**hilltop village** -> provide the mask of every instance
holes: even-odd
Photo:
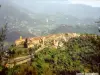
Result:
[[[81,35],[74,33],[65,33],[67,34],[61,33],[63,34],[53,34],[46,36],[39,37],[25,38],[20,37],[20,39],[16,40],[15,43],[16,46],[21,46],[21,45],[25,48],[32,48],[36,45],[38,45],[45,46],[49,44],[54,47],[57,48],[58,46],[62,47],[63,45],[62,41],[63,41],[67,42],[68,40],[68,39],[76,37],[79,37]]]

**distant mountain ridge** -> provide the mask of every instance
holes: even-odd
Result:
[[[60,26],[54,29],[50,32],[51,34],[62,33],[67,33],[65,32],[74,33],[72,32],[77,33],[82,33],[95,34],[100,34],[98,28],[98,26],[96,25],[85,25],[81,26],[79,25],[73,26],[67,25],[64,25]]]
[[[25,4],[22,4],[23,1],[19,2],[21,1],[18,1],[14,0],[17,2],[15,3],[30,10],[37,13],[53,14],[60,13],[68,15],[70,15],[74,16],[78,18],[88,18],[86,17],[94,18],[98,18],[100,16],[99,11],[100,13],[100,8],[98,7],[94,7],[87,5],[82,4],[78,4],[64,3],[56,3],[58,2],[52,3],[52,1],[51,0],[49,1],[39,1],[33,0],[35,1],[31,0],[30,1],[24,0]]]
[[[84,32],[84,28],[85,29],[91,25],[92,26],[88,29],[92,31],[87,31],[89,32],[98,34],[96,24],[94,23],[97,19],[99,16],[100,8],[94,8],[89,6],[83,5],[68,4],[66,5],[56,4],[58,5],[53,4],[47,3],[48,4],[43,4],[43,3],[39,5],[39,3],[32,3],[34,7],[30,7],[31,10],[27,9],[29,6],[25,6],[26,8],[19,6],[12,1],[10,0],[0,0],[0,4],[3,6],[0,9],[0,27],[6,23],[7,20],[8,24],[8,32],[9,32],[7,36],[8,38],[8,40],[15,40],[20,36],[28,37],[29,36],[41,36],[54,33],[71,32],[76,32],[73,29],[75,26],[76,28],[74,29],[78,30],[77,28],[77,25],[81,27],[81,32],[85,33]],[[70,27],[68,27],[68,26],[64,28],[63,25],[70,25]],[[61,27],[62,31],[58,29]],[[16,34],[17,31],[20,34]],[[12,37],[8,36],[11,35],[12,35]],[[81,33],[78,31],[77,32]],[[23,7],[23,4],[22,5]],[[42,5],[44,6],[41,6]],[[64,30],[66,31],[63,31]],[[19,36],[16,36],[17,35]]]

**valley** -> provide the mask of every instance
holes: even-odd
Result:
[[[83,1],[77,0],[47,0],[0,0],[0,75],[75,75],[78,73],[96,73],[100,74],[100,23],[100,1],[89,1],[81,0]]]
[[[32,8],[34,9],[33,11],[25,8],[24,7],[20,7],[20,5],[12,1],[6,2],[8,0],[1,1],[3,0],[0,0],[1,5],[2,3],[2,8],[0,8],[0,26],[1,28],[3,24],[4,26],[7,21],[8,25],[8,29],[9,35],[13,35],[13,33],[14,33],[19,36],[19,35],[24,37],[35,36],[40,36],[57,33],[70,32],[74,32],[78,33],[76,32],[83,33],[91,33],[96,34],[100,33],[98,31],[99,24],[94,23],[99,20],[99,15],[98,13],[100,9],[95,7],[86,6],[86,5],[72,5],[70,4],[64,5],[57,10],[56,10],[57,13],[54,12],[56,11],[52,11],[52,10],[57,9],[57,8],[59,5],[53,9],[51,10],[51,8],[53,7],[49,7],[46,5],[43,6],[45,6],[44,10],[46,11],[44,14],[41,10],[42,13],[41,14],[38,10],[40,9],[40,7],[36,10],[36,9]],[[50,12],[47,13],[47,7],[48,8],[49,8],[52,13]],[[62,10],[61,8],[65,7],[66,7],[66,10],[63,9],[63,12]],[[9,40],[13,39],[10,37],[10,39],[8,35],[8,40]],[[19,39],[16,37],[13,38],[14,40]],[[59,29],[61,26],[61,30],[65,30],[64,31],[60,31]],[[91,12],[91,16],[88,15],[89,12]],[[36,7],[38,6],[36,4],[38,4],[39,3],[36,3],[35,6]],[[48,4],[53,6],[55,5],[53,4]],[[74,9],[74,8],[79,11],[72,10]],[[18,34],[15,33],[15,32],[20,33]],[[39,5],[43,5],[43,4],[41,4]],[[79,6],[81,7],[79,8],[78,6]],[[91,10],[91,11],[88,10],[92,9]],[[84,16],[82,15],[83,13],[84,15]],[[36,12],[37,11],[38,11],[38,13]],[[68,29],[63,29],[66,28]],[[60,12],[61,10],[62,12]],[[84,12],[85,10],[85,14]],[[88,9],[85,9],[86,8]],[[94,11],[96,12],[93,12]],[[78,30],[79,29],[81,30]],[[29,34],[26,34],[27,33]]]

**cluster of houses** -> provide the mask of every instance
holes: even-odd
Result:
[[[71,38],[75,37],[79,37],[81,35],[74,33],[65,33],[67,34],[61,33],[63,34],[52,34],[47,36],[35,37],[29,38],[25,38],[19,37],[21,38],[15,41],[16,46],[18,46],[22,45],[26,48],[32,48],[36,45],[39,45],[44,46],[49,45],[46,43],[52,42],[50,43],[52,47],[53,45],[56,49],[58,46],[62,47],[63,46],[63,42],[61,40],[65,41],[66,42]]]

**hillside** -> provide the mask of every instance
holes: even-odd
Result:
[[[62,33],[66,33],[67,32],[74,33],[72,32],[77,33],[82,33],[85,34],[83,33],[94,34],[99,34],[98,26],[94,25],[81,25],[83,26],[77,25],[73,26],[64,24],[61,26],[59,26],[51,31],[50,32],[51,34]]]
[[[55,30],[56,28],[63,27],[63,25],[67,25],[72,26],[72,28],[68,27],[66,29],[70,29],[70,30],[64,32],[79,32],[79,33],[83,32],[84,34],[84,30],[88,30],[87,33],[98,33],[97,31],[98,27],[95,23],[99,17],[99,15],[98,13],[100,10],[99,8],[89,6],[85,5],[65,4],[67,5],[58,4],[55,6],[54,6],[55,4],[50,3],[45,5],[44,3],[36,3],[34,2],[32,7],[30,7],[31,3],[29,6],[24,6],[23,2],[22,5],[18,0],[18,2],[15,0],[16,2],[9,0],[0,0],[0,4],[3,6],[0,9],[0,27],[5,24],[6,20],[8,23],[8,31],[12,33],[16,31],[19,33],[24,32],[28,32],[30,36],[32,35],[39,36],[49,34],[51,34],[52,31],[59,33],[58,30]],[[80,26],[81,31],[76,31],[77,30],[77,25]],[[22,34],[27,37],[29,36],[24,33]],[[41,8],[42,4],[45,8],[43,9]],[[88,29],[87,28],[88,26],[92,26]],[[75,27],[76,27],[75,31],[74,30],[73,27]],[[88,13],[92,13],[90,14],[88,16]],[[25,0],[26,2],[27,4],[27,1]],[[40,6],[37,5],[40,4]],[[45,11],[45,12],[42,11],[46,10]],[[33,10],[28,10],[31,9]],[[77,10],[74,10],[75,9]],[[60,12],[61,11],[63,12]]]
[[[23,11],[27,11],[21,8],[19,8],[14,4],[10,1],[8,0],[2,0],[4,1],[0,0],[1,7],[0,10],[0,29],[4,24],[5,26],[6,22],[8,23],[7,28],[7,41],[9,42],[13,42],[21,36],[26,37],[31,36],[35,36],[35,34],[34,33],[30,33],[27,27],[29,26],[27,25],[31,25],[32,26],[34,22],[33,19],[25,12],[21,12]]]
[[[100,11],[100,7],[92,7],[93,5],[79,4],[75,3],[74,5],[73,0],[66,0],[68,1],[62,0],[0,0],[0,6],[1,4],[0,11],[0,29],[1,33],[0,38],[0,75],[75,75],[78,73],[99,73],[99,75],[100,75],[100,25],[99,21]],[[6,29],[6,25],[4,29],[3,27],[7,22],[7,32]]]
[[[98,69],[98,65],[100,62],[99,57],[100,59],[100,37],[99,35],[89,34],[85,34],[67,33],[64,33],[60,34],[54,34],[46,36],[38,37],[27,38],[27,41],[25,41],[26,39],[21,38],[15,41],[15,43],[16,45],[11,47],[11,51],[12,50],[14,51],[13,56],[13,57],[17,57],[22,56],[23,59],[23,56],[27,57],[32,54],[32,57],[34,54],[34,58],[30,57],[30,59],[33,59],[30,62],[31,66],[31,69],[34,68],[37,74],[34,75],[36,75],[40,74],[47,75],[49,72],[49,75],[54,75],[52,74],[61,75],[59,74],[68,75],[76,75],[76,71],[77,73],[81,73],[85,72],[87,73],[94,72],[98,72],[99,68]],[[28,66],[29,68],[30,66],[27,64],[23,64],[18,67],[20,67],[23,66],[23,69],[25,69],[27,65]],[[20,71],[19,73],[29,73],[29,71],[26,72],[25,70],[22,72]],[[22,70],[22,68],[17,68],[18,71],[18,69]],[[40,52],[36,52],[38,49],[39,51]],[[28,68],[27,68],[27,70],[31,70]],[[15,71],[14,69],[14,73],[16,73]],[[39,50],[40,48],[42,50]],[[22,65],[26,65],[26,66],[24,66]],[[31,72],[33,72],[32,70]]]
[[[30,1],[24,0],[24,4],[22,4],[23,2],[23,0],[22,1],[18,1],[18,0],[17,1],[15,0],[16,4],[17,4],[22,7],[26,8],[34,12],[38,13],[51,14],[55,14],[59,13],[67,15],[70,15],[76,17],[80,19],[83,18],[88,18],[86,17],[91,18],[98,18],[100,16],[99,11],[100,13],[100,8],[98,7],[93,7],[88,5],[80,4],[75,4],[67,3],[67,1],[65,1],[65,4],[62,0],[61,2],[57,1],[53,3],[53,0],[48,1],[44,0],[43,1],[39,0],[33,0],[35,1],[31,0]],[[38,9],[35,9],[36,8]]]

